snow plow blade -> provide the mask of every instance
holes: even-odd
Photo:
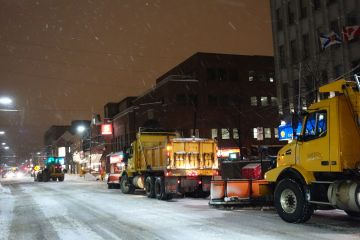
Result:
[[[271,184],[264,180],[238,179],[234,179],[230,180],[211,180],[211,195],[209,205],[239,205],[258,204],[262,204],[271,203],[272,199],[272,193]]]

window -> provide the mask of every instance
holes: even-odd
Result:
[[[307,17],[307,8],[305,4],[306,4],[305,1],[301,1],[303,0],[299,1],[300,5],[300,18],[302,19]]]
[[[212,68],[208,68],[207,71],[207,80],[210,81],[215,81],[216,79],[216,70]]]
[[[288,23],[291,24],[289,25],[294,24],[295,16],[294,12],[292,10],[290,3],[288,5]]]
[[[199,129],[195,129],[195,132],[194,129],[190,129],[190,136],[193,137],[199,137]]]
[[[231,68],[233,69],[229,69],[229,81],[238,81],[238,70],[235,68]]]
[[[281,14],[281,10],[280,8],[276,10],[276,21],[278,30],[281,31],[283,28],[283,24]]]
[[[357,16],[359,15],[355,12],[357,11],[353,11],[353,12],[348,13],[346,17],[346,22],[347,24],[345,25],[349,26],[353,26],[358,25]]]
[[[257,128],[253,128],[253,138],[256,139],[257,139],[258,135],[258,129]]]
[[[268,106],[268,98],[266,97],[261,97],[261,106]]]
[[[233,139],[239,139],[239,135],[238,130],[239,129],[235,128],[233,130]]]
[[[277,138],[278,138],[278,128],[274,128],[274,137]]]
[[[285,68],[286,64],[285,57],[285,50],[283,45],[279,47],[279,54],[280,66],[281,68]]]
[[[275,97],[271,97],[271,106],[277,106],[277,98]]]
[[[226,128],[222,128],[221,131],[222,135],[222,139],[230,139],[230,134],[228,129]]]
[[[187,96],[187,101],[189,105],[193,106],[197,106],[198,102],[198,96],[194,94],[191,94]]]
[[[214,106],[218,105],[217,104],[217,97],[213,95],[208,95],[208,104]]]
[[[306,120],[305,129],[304,127],[303,137],[304,141],[311,140],[325,136],[327,132],[327,115],[326,111],[317,111],[319,112],[314,112],[309,114]]]
[[[211,129],[211,138],[213,139],[218,137],[218,129]]]
[[[310,55],[310,45],[309,34],[305,34],[302,36],[303,48],[303,58],[305,59],[309,57]]]
[[[257,97],[256,96],[253,96],[250,98],[251,106],[257,106]]]
[[[328,6],[332,4],[337,2],[337,0],[327,0],[327,4]]]
[[[154,109],[151,109],[147,110],[147,115],[148,119],[154,119]]]
[[[336,65],[334,68],[335,77],[338,77],[343,74],[344,70],[343,71],[343,66],[341,65]]]
[[[296,40],[292,40],[291,42],[290,40],[290,44],[291,58],[292,64],[296,64],[297,62],[297,51]]]
[[[267,138],[271,138],[271,128],[264,128],[264,137]]]
[[[288,100],[289,96],[288,95],[288,83],[283,83],[282,86],[282,96],[284,100]]]
[[[338,34],[340,33],[339,29],[339,25],[338,20],[334,20],[330,22],[330,31],[333,31]]]
[[[264,82],[266,82],[266,78],[267,80],[266,75],[266,74],[262,72],[263,73],[259,73],[258,76],[259,81]]]
[[[249,80],[250,82],[255,80],[255,71],[249,71]]]
[[[313,0],[313,6],[314,10],[318,10],[321,9],[321,1],[319,0]]]
[[[221,106],[225,106],[229,105],[229,96],[227,95],[221,95],[219,98],[219,103]]]
[[[221,81],[227,81],[227,73],[225,69],[218,69],[218,80]]]
[[[273,83],[275,81],[274,72],[271,72],[268,74],[269,82]]]

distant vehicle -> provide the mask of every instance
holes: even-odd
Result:
[[[108,177],[107,184],[109,189],[118,188],[120,188],[120,183],[122,171],[125,169],[124,157],[124,153],[122,152],[117,152],[119,153],[115,153],[110,156],[110,172],[108,173]]]
[[[217,146],[216,142],[212,139],[192,138],[177,138],[175,132],[158,131],[154,130],[140,129],[136,140],[132,143],[128,153],[125,156],[126,169],[122,173],[120,183],[122,192],[126,194],[133,193],[136,188],[145,190],[146,194],[149,198],[156,198],[160,200],[169,200],[176,194],[186,194],[195,197],[207,197],[210,193],[210,183],[212,176],[218,174],[218,162],[216,154]]]
[[[41,170],[38,171],[34,180],[37,181],[42,182],[40,181],[46,182],[50,181],[48,180],[57,181],[64,181],[64,173],[62,170],[62,166],[60,163],[58,158],[55,158],[49,157],[45,163],[45,168]]]

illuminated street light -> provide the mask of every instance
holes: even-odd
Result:
[[[13,102],[11,98],[7,97],[0,97],[0,104],[7,105],[13,104],[11,103]]]
[[[10,148],[7,146],[5,146],[4,149],[7,150]]]
[[[5,133],[5,131],[0,131],[0,135],[4,135]]]
[[[3,141],[2,146],[5,146],[7,144],[4,142]]]
[[[84,133],[86,129],[86,127],[82,125],[79,125],[77,128],[77,132],[82,133]]]

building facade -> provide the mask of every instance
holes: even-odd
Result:
[[[275,61],[275,68],[277,83],[277,89],[279,104],[279,113],[285,117],[290,113],[306,107],[311,103],[321,98],[317,91],[320,86],[336,79],[340,77],[351,78],[355,72],[359,72],[359,68],[355,68],[360,64],[360,42],[358,37],[348,41],[342,35],[342,31],[348,27],[360,25],[360,0],[270,0],[271,6],[272,25]]]
[[[154,86],[136,99],[131,99],[131,105],[118,113],[113,120],[115,138],[121,138],[115,144],[118,150],[129,145],[135,138],[135,133],[139,127],[156,128],[175,130],[183,137],[192,137],[217,138],[220,148],[241,148],[245,154],[249,154],[253,147],[279,145],[277,138],[277,126],[280,124],[277,109],[276,89],[273,64],[273,57],[263,56],[249,56],[209,53],[196,53],[157,79]]]

